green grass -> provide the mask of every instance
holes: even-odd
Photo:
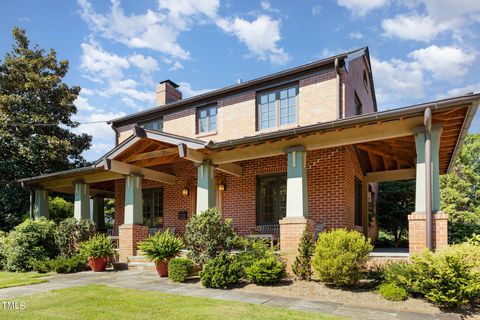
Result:
[[[273,319],[284,320],[301,319],[341,319],[337,317],[327,316],[316,313],[304,312],[260,305],[168,294],[152,291],[118,288],[109,287],[104,285],[90,285],[51,291],[47,293],[18,297],[9,301],[25,302],[25,310],[0,310],[0,319],[114,319],[233,319],[266,320]]]
[[[46,276],[46,274],[40,274],[32,272],[26,273],[15,273],[2,271],[0,274],[0,288],[5,288],[9,287],[20,286],[45,282],[49,281],[48,280],[41,278]]]

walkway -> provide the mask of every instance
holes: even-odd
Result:
[[[12,298],[32,294],[71,287],[92,284],[103,284],[114,287],[158,291],[171,294],[177,294],[195,297],[209,298],[267,305],[277,307],[282,307],[297,310],[308,311],[347,317],[354,319],[371,320],[389,320],[393,319],[416,320],[459,320],[460,316],[452,314],[438,314],[416,313],[360,307],[347,304],[315,301],[304,299],[291,298],[269,295],[239,292],[234,290],[222,290],[205,288],[192,284],[175,284],[164,278],[159,278],[153,271],[139,271],[130,270],[126,271],[96,273],[90,272],[84,272],[73,274],[56,275],[48,277],[49,282],[39,284],[0,289],[0,299]]]

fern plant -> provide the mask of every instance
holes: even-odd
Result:
[[[161,261],[165,261],[170,259],[178,255],[183,247],[183,242],[181,238],[174,235],[168,228],[166,231],[161,233],[157,233],[139,244],[139,248],[145,255],[148,259],[154,262]]]
[[[80,253],[86,257],[97,258],[112,257],[114,254],[114,247],[111,240],[107,235],[103,234],[98,234],[90,238],[88,241],[80,243]]]

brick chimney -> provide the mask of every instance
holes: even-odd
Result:
[[[177,84],[170,80],[166,80],[161,82],[156,86],[156,102],[157,106],[161,106],[182,99],[182,93],[176,88],[180,87]]]

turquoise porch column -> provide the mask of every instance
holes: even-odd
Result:
[[[74,207],[74,216],[77,220],[84,219],[90,219],[90,206],[89,189],[89,185],[81,181],[77,181],[75,184]]]
[[[34,208],[34,219],[36,220],[40,218],[40,217],[44,217],[49,218],[49,206],[48,191],[44,189],[37,189],[33,192],[35,193]]]
[[[296,147],[291,147],[286,150],[288,158],[287,185],[286,218],[304,218],[308,216],[308,201],[307,186],[306,163],[306,149],[302,146],[294,146]]]
[[[215,183],[214,166],[208,161],[206,161],[199,165],[198,166],[197,189],[197,203],[196,208],[197,214],[201,213],[209,208],[215,207],[216,203]]]
[[[124,224],[129,225],[137,224],[139,225],[143,224],[143,209],[142,186],[142,177],[137,175],[132,174],[127,176],[125,186],[125,208],[124,212],[125,216]]]

